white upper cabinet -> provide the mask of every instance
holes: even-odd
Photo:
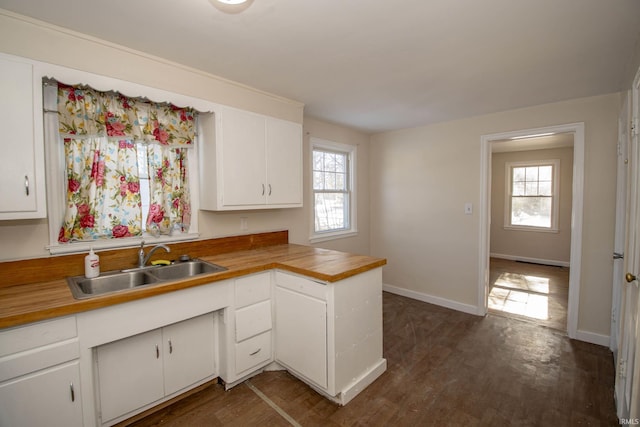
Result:
[[[221,138],[221,164],[217,163],[222,170],[222,206],[265,205],[266,183],[266,155],[265,132],[265,118],[260,116],[232,110],[224,110],[221,117],[222,131],[218,134]]]
[[[234,210],[302,207],[302,126],[297,123],[285,121],[240,110],[223,107],[216,114],[215,125],[210,118],[203,120],[204,142],[201,146],[201,181],[200,185],[201,199],[200,209],[209,210]]]
[[[296,206],[302,206],[302,125],[275,119],[266,119],[266,154],[267,176],[267,205]]]
[[[2,94],[0,98],[0,149],[5,156],[0,171],[0,220],[44,218],[46,214],[44,168],[43,125],[42,110],[42,84],[37,79],[33,64],[26,60],[0,54],[0,90]]]

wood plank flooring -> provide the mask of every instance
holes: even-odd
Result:
[[[490,259],[490,280],[489,311],[494,314],[500,314],[533,322],[540,325],[556,329],[563,332],[567,331],[567,315],[570,268],[527,263],[495,258]]]
[[[331,403],[286,372],[265,372],[225,393],[221,385],[215,384],[133,424],[137,426],[437,426],[617,426],[613,397],[614,374],[612,355],[607,348],[568,339],[563,333],[528,322],[491,314],[484,318],[462,313],[384,292],[384,355],[388,361],[388,369],[380,378],[344,407]],[[291,423],[255,393],[256,388],[290,417]]]

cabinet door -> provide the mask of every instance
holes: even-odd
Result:
[[[163,328],[164,352],[165,394],[169,395],[208,377],[213,376],[215,371],[214,360],[214,323],[213,314],[207,314]]]
[[[149,332],[97,347],[98,378],[102,418],[102,422],[106,422],[162,398],[164,394],[163,386],[162,341],[161,330],[154,330]]]
[[[223,206],[261,205],[265,203],[267,190],[266,183],[265,136],[265,118],[237,110],[224,109],[221,114],[222,160],[221,158],[223,186],[222,191]]]
[[[82,413],[79,384],[79,372],[78,361],[70,363],[37,372],[0,385],[0,426],[38,426],[63,427],[82,426]]]
[[[35,213],[38,209],[36,195],[35,146],[33,68],[31,64],[0,58],[0,90],[2,94],[0,98],[0,126],[2,133],[0,140],[0,150],[11,157],[4,160],[0,176],[0,217],[9,219],[13,213],[18,218],[38,217],[23,214],[29,212]]]
[[[302,126],[296,123],[267,118],[266,134],[267,148],[267,204],[272,205],[295,205],[302,206]]]
[[[326,302],[318,299],[276,286],[276,301],[275,305],[276,317],[275,331],[276,335],[276,361],[295,371],[323,388],[327,389],[327,327]]]

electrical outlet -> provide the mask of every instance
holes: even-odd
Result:
[[[240,220],[240,230],[245,231],[249,230],[248,229],[248,218],[246,217],[241,217]]]
[[[467,202],[464,206],[464,213],[467,215],[471,215],[473,212],[473,208],[472,203]]]

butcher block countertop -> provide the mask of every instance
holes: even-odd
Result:
[[[254,249],[225,251],[215,254],[216,250],[206,250],[201,246],[194,246],[196,254],[192,256],[226,267],[226,271],[202,275],[184,280],[167,282],[160,284],[79,300],[73,297],[64,277],[82,274],[70,268],[65,269],[66,276],[56,277],[56,272],[65,268],[55,266],[51,267],[54,271],[47,280],[18,284],[0,283],[0,329],[61,316],[73,314],[140,299],[271,269],[279,269],[296,273],[327,282],[335,282],[387,264],[384,259],[286,243],[282,244],[267,244],[283,240],[270,238],[259,240],[265,247],[252,241]],[[35,259],[28,267],[29,271],[38,270]],[[116,258],[107,256],[107,261],[116,264]],[[47,270],[49,262],[43,261],[41,268]],[[167,254],[162,253],[153,259],[166,258]],[[109,270],[128,268],[122,265]]]

